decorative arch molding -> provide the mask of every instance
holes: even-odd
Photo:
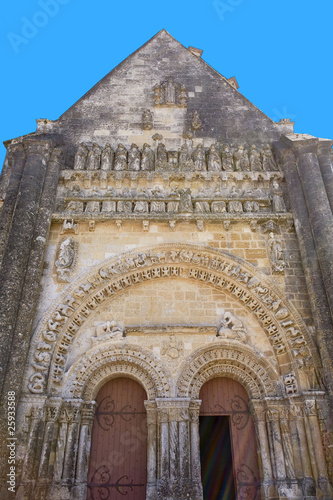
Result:
[[[253,314],[262,326],[277,356],[283,358],[283,363],[292,363],[296,349],[301,350],[303,357],[320,366],[317,350],[305,325],[294,306],[286,300],[282,292],[267,276],[262,274],[252,265],[240,258],[223,251],[219,251],[206,246],[175,244],[163,244],[128,252],[107,260],[81,275],[64,289],[56,303],[49,310],[42,319],[36,331],[32,345],[30,361],[33,373],[29,373],[28,390],[34,394],[44,393],[50,378],[49,386],[62,384],[67,357],[74,339],[83,325],[99,305],[132,286],[137,286],[149,280],[168,279],[186,279],[202,282],[228,294],[237,300]]]
[[[178,397],[189,397],[193,399],[199,399],[199,392],[204,383],[213,378],[218,377],[224,377],[231,378],[239,382],[246,390],[251,399],[261,399],[268,396],[278,396],[278,375],[265,359],[261,359],[245,346],[217,346],[213,344],[206,347],[201,348],[191,354],[178,378],[177,385],[177,393]]]
[[[89,402],[94,400],[100,388],[110,379],[121,376],[132,378],[141,384],[144,388],[147,394],[149,400],[159,397],[170,397],[171,378],[169,373],[166,368],[162,367],[161,360],[152,352],[139,346],[125,345],[118,343],[113,343],[110,345],[106,345],[97,349],[90,350],[81,357],[71,368],[67,376],[63,393],[65,397],[79,398]]]

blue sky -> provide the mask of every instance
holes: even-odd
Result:
[[[164,28],[186,47],[190,45],[204,50],[203,59],[226,77],[236,76],[240,87],[239,91],[265,113],[276,121],[283,117],[291,118],[296,122],[294,131],[333,139],[332,60],[332,28],[333,0],[210,0],[126,1],[98,0],[88,2],[83,0],[15,0],[2,5],[3,18],[0,24],[2,43],[2,66],[3,70],[1,99],[2,105],[0,164],[4,162],[5,150],[2,141],[36,131],[36,118],[56,119],[108,72],[160,30]]]

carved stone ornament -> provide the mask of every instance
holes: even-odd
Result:
[[[233,339],[245,341],[247,340],[247,333],[245,328],[242,322],[233,314],[229,311],[224,311],[221,320],[217,333],[217,337],[228,339]]]
[[[124,337],[124,330],[115,320],[111,320],[101,324],[96,327],[95,333],[95,337],[92,337],[91,340],[93,344],[99,342],[105,342],[109,340],[118,340]]]
[[[198,111],[194,111],[193,115],[192,116],[191,124],[192,128],[194,131],[198,131],[201,130],[202,126],[202,122],[200,118],[200,116]]]
[[[153,127],[153,116],[152,112],[148,109],[143,112],[142,121],[142,126],[143,130],[151,130]]]
[[[73,270],[75,265],[77,254],[77,243],[71,238],[67,238],[61,242],[59,246],[57,257],[55,264],[58,280],[61,282],[69,282]]]
[[[176,83],[173,78],[169,78],[163,82],[159,85],[154,86],[154,106],[175,107],[186,107],[187,99],[186,86]]]
[[[286,394],[289,395],[297,393],[297,380],[295,375],[293,372],[289,374],[284,376],[284,383]]]
[[[163,341],[162,345],[161,354],[164,355],[168,356],[172,359],[176,359],[183,355],[184,353],[184,345],[182,341],[177,341],[175,336],[171,335],[167,341]]]
[[[284,255],[280,239],[278,238],[271,232],[267,243],[268,253],[270,258],[272,269],[273,274],[283,274],[286,267],[286,262],[284,258]]]

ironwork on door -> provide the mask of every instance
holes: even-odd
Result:
[[[200,412],[200,437],[202,476],[204,495],[205,500],[233,499],[244,500],[260,500],[260,481],[256,441],[254,424],[248,407],[249,399],[245,390],[237,381],[227,378],[213,378],[202,386],[199,397],[202,401]],[[220,485],[216,481],[216,477],[224,477]]]
[[[120,500],[126,496],[126,500],[144,500],[146,496],[147,468],[147,423],[144,402],[147,398],[146,392],[141,385],[129,378],[120,377],[111,380],[104,385],[99,392],[96,399],[97,407],[93,425],[91,451],[88,473],[87,490],[87,500]]]

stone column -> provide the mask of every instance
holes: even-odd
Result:
[[[186,456],[189,452],[188,442],[185,446],[184,437],[180,434],[185,431],[185,439],[189,437],[188,430],[188,411],[190,400],[189,398],[157,398],[156,401],[158,412],[160,428],[160,466],[158,484],[158,495],[165,499],[172,500],[179,500],[189,498],[189,464]],[[180,450],[180,442],[185,449]]]
[[[0,196],[4,196],[4,202],[0,214],[0,266],[2,261],[4,251],[7,241],[10,229],[12,219],[18,194],[23,171],[25,163],[25,152],[22,143],[17,144],[10,144],[7,149],[6,165],[1,174],[1,181],[2,192]],[[6,182],[7,186],[5,191],[5,181],[4,176],[6,175],[8,182]]]
[[[146,500],[155,500],[157,496],[157,414],[156,403],[149,401],[145,401],[145,405],[147,413],[147,427],[148,431],[147,442],[147,485]]]
[[[294,454],[301,461],[301,470],[296,466],[297,477],[301,478],[303,493],[303,497],[316,499],[316,488],[312,470],[304,424],[304,418],[303,409],[300,404],[292,404],[290,408],[291,422],[295,427],[295,439],[293,439]],[[292,430],[292,437],[294,436],[293,429]],[[298,459],[297,460],[296,464],[298,463]]]
[[[95,412],[97,406],[95,402],[84,403],[81,409],[81,422],[79,436],[79,440],[77,458],[75,485],[73,489],[73,498],[78,500],[85,499],[87,495],[87,478],[90,455],[91,443],[91,436]]]
[[[279,418],[280,420],[280,412],[278,407],[269,407],[266,413],[266,415],[271,434],[272,448],[274,455],[276,478],[276,483],[279,495],[279,497],[285,496],[286,484],[286,470],[284,453],[283,449],[281,432]]]
[[[318,336],[318,343],[323,366],[324,376],[331,402],[331,407],[333,412],[333,343],[331,342],[333,325],[331,318],[330,311],[323,279],[320,268],[314,240],[310,225],[309,216],[300,178],[297,170],[295,153],[292,148],[292,144],[289,139],[284,138],[286,144],[280,143],[275,144],[275,151],[277,159],[282,166],[284,172],[294,219],[295,228],[297,236],[310,302],[312,313],[315,323]]]
[[[80,411],[80,403],[74,402],[76,403],[70,403],[66,405],[67,421],[68,422],[66,443],[64,455],[64,463],[62,477],[62,482],[71,485],[73,484],[76,473],[76,463],[78,443],[79,433]]]
[[[249,405],[250,410],[253,418],[257,435],[257,446],[259,463],[261,467],[262,478],[261,491],[261,495],[263,499],[270,499],[277,498],[277,492],[274,485],[274,481],[271,460],[270,449],[266,425],[266,404],[258,401],[252,400]]]
[[[190,453],[191,469],[192,491],[192,496],[193,500],[203,500],[203,494],[201,476],[200,449],[199,421],[199,413],[201,404],[201,400],[192,400],[189,407],[190,425]]]
[[[332,155],[332,149],[333,141],[324,139],[319,139],[317,150],[317,156],[323,180],[326,190],[332,213],[333,211],[333,184]]]
[[[325,458],[320,429],[318,418],[318,413],[316,404],[316,400],[306,400],[305,403],[305,411],[306,413],[310,431],[316,463],[318,471],[318,485],[323,495],[323,498],[328,499],[326,500],[333,498],[333,490],[328,477],[327,467]]]
[[[6,373],[12,341],[14,334],[16,321],[21,301],[21,294],[28,265],[36,220],[38,214],[40,199],[44,182],[47,162],[49,156],[51,145],[50,141],[26,139],[24,143],[25,152],[27,157],[11,223],[11,227],[3,257],[0,273],[0,338],[1,368],[2,374]],[[0,376],[2,391],[4,377]],[[16,367],[17,371],[23,367]]]
[[[29,436],[22,471],[22,481],[27,498],[32,498],[34,488],[37,476],[39,460],[43,437],[44,421],[45,412],[43,407],[45,403],[41,403],[41,405],[36,405],[31,408],[29,431]]]

